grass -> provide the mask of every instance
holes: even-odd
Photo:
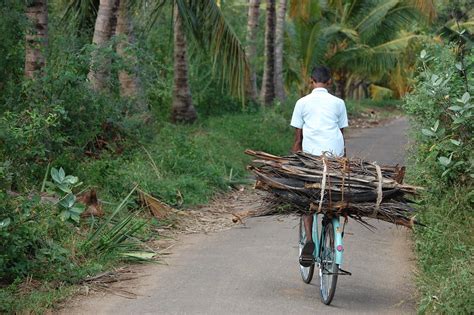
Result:
[[[420,294],[419,303],[419,312],[425,314],[470,314],[474,309],[474,232],[474,218],[472,214],[474,193],[467,187],[452,187],[441,191],[433,191],[424,196],[424,204],[420,209],[419,219],[429,227],[419,228],[415,233],[415,245],[418,264],[417,285]]]
[[[30,314],[43,314],[65,299],[74,296],[76,289],[71,286],[58,286],[54,283],[44,282],[39,285],[27,287],[18,284],[9,286],[7,289],[0,290],[0,301],[2,301],[1,312],[11,314],[15,313]]]
[[[86,178],[89,184],[101,187],[102,193],[113,199],[124,194],[135,182],[143,190],[176,207],[185,207],[205,203],[218,191],[224,191],[245,180],[248,176],[245,167],[250,159],[243,151],[248,148],[267,151],[277,154],[287,154],[291,146],[293,134],[289,122],[288,112],[279,107],[271,109],[254,113],[241,113],[210,117],[190,126],[164,123],[157,128],[156,135],[152,141],[137,148],[133,154],[111,160],[88,161],[80,166],[76,173],[81,178]]]

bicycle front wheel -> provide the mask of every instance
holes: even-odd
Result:
[[[335,261],[335,250],[334,232],[333,225],[330,221],[322,226],[323,230],[321,234],[321,258],[319,271],[320,281],[320,292],[321,300],[324,304],[329,305],[333,298],[335,293],[338,275],[339,267]]]
[[[309,267],[304,267],[300,265],[299,264],[300,269],[300,273],[303,281],[308,284],[311,282],[313,277],[315,265],[313,264]],[[299,254],[301,257],[302,250],[306,241],[306,236],[303,219],[301,218],[300,217],[299,228]]]

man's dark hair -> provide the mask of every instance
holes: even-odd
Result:
[[[331,74],[330,69],[324,66],[315,66],[312,71],[311,76],[311,77],[314,82],[321,83],[327,83],[331,78]]]

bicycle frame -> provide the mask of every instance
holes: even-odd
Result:
[[[332,217],[331,220],[333,227],[334,238],[336,250],[335,260],[337,265],[341,266],[343,262],[343,252],[344,250],[342,236],[342,230],[341,230],[339,217]],[[321,259],[320,258],[320,242],[323,240],[319,238],[318,229],[318,215],[316,212],[313,216],[312,237],[315,244],[315,250],[313,254],[315,261],[319,263]]]

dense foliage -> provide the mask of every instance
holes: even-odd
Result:
[[[474,280],[472,272],[474,241],[473,235],[474,221],[472,211],[474,204],[473,182],[474,178],[473,141],[474,119],[474,104],[470,92],[474,91],[474,78],[473,73],[474,59],[469,50],[465,51],[456,46],[430,45],[420,54],[420,73],[413,93],[407,97],[404,109],[412,116],[415,142],[412,159],[413,163],[412,178],[427,189],[422,198],[420,208],[420,220],[429,227],[416,230],[416,249],[419,260],[418,264],[420,271],[418,278],[421,296],[419,309],[423,313],[469,313],[474,307],[472,284]]]

